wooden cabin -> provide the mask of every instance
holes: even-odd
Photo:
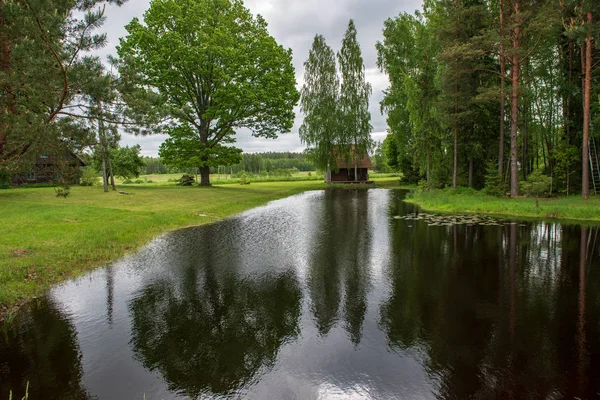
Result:
[[[368,173],[368,168],[374,168],[370,158],[367,153],[366,155],[357,161],[351,160],[347,161],[341,158],[338,158],[335,166],[332,166],[330,176],[325,175],[325,183],[370,183]],[[355,174],[357,171],[357,179],[355,179]]]
[[[81,175],[81,167],[86,166],[85,162],[75,154],[69,151],[59,154],[44,154],[36,156],[34,165],[27,171],[17,172],[11,176],[11,184],[17,186],[29,184],[63,183],[72,184],[72,185],[79,184]]]

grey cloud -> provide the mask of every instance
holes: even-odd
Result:
[[[355,21],[367,72],[367,79],[373,86],[370,108],[372,114],[373,138],[378,141],[384,139],[387,126],[385,116],[381,115],[379,103],[383,96],[382,92],[388,85],[387,77],[377,70],[375,43],[382,38],[383,22],[388,18],[396,16],[401,12],[412,12],[422,6],[422,0],[337,0],[333,1],[321,0],[246,0],[245,4],[253,13],[262,15],[268,22],[270,32],[279,43],[293,51],[297,80],[301,85],[304,71],[303,66],[314,37],[318,33],[324,35],[328,43],[335,51],[339,50],[341,40],[350,18]],[[135,17],[141,18],[150,0],[130,0],[123,7],[107,7],[107,21],[104,27],[108,34],[109,45],[99,53],[103,57],[114,54],[118,39],[126,34],[124,26]],[[304,147],[298,138],[298,129],[302,122],[302,116],[297,108],[295,123],[291,133],[282,134],[276,141],[251,137],[250,132],[240,131],[237,136],[237,145],[247,152],[278,151],[301,151]],[[160,144],[165,138],[160,136],[148,137],[135,137],[123,134],[123,144],[141,144],[144,155],[156,155]]]

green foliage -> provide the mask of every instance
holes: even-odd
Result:
[[[127,178],[138,177],[141,171],[144,166],[144,162],[140,156],[141,148],[139,145],[129,147],[129,146],[115,148],[110,150],[110,154],[113,173],[115,177]]]
[[[382,146],[382,151],[384,159],[386,164],[392,171],[396,171],[400,170],[399,160],[400,160],[397,143],[394,135],[388,134],[384,140]]]
[[[497,163],[490,161],[487,166],[485,179],[486,185],[485,183],[484,193],[490,196],[500,197],[504,197],[507,192],[508,188],[502,177],[499,176],[498,170]]]
[[[341,79],[339,102],[339,144],[336,150],[337,156],[349,161],[355,158],[360,159],[372,149],[374,145],[370,135],[373,128],[370,123],[371,117],[369,109],[369,98],[372,93],[372,87],[365,79],[365,68],[360,47],[357,40],[357,33],[354,21],[350,20],[342,41],[342,45],[337,57],[339,64]]]
[[[195,183],[195,178],[193,175],[187,174],[183,174],[182,177],[177,180],[179,186],[193,186]]]
[[[532,195],[536,197],[536,198],[544,194],[549,194],[552,183],[552,178],[543,174],[541,170],[537,169],[528,176],[526,181],[522,181],[520,187],[521,192],[528,195]]]
[[[119,68],[124,82],[123,91],[131,113],[143,116],[149,113],[167,116],[164,124],[155,124],[155,129],[165,129],[175,120],[180,126],[168,132],[176,135],[162,150],[172,163],[177,159],[184,164],[188,156],[194,158],[193,166],[203,168],[219,165],[228,165],[236,154],[223,144],[233,144],[236,129],[249,128],[256,137],[276,138],[279,133],[291,131],[294,119],[294,107],[298,100],[291,51],[280,46],[268,32],[266,22],[261,16],[253,17],[240,0],[154,0],[145,14],[143,23],[134,18],[126,27],[128,34],[117,47],[120,60]],[[138,103],[138,98],[145,93],[159,95],[161,106],[149,111],[148,105]],[[185,140],[196,137],[199,143],[195,146]],[[186,132],[183,139],[180,130],[193,131],[193,135]]]
[[[3,189],[9,189],[10,187],[10,175],[8,171],[4,170],[0,170],[0,190]]]
[[[242,172],[240,175],[240,184],[245,185],[250,184],[250,181],[247,173],[246,172]]]
[[[418,168],[415,168],[410,158],[408,157],[402,157],[399,165],[399,169],[402,173],[401,181],[408,184],[413,185],[420,183],[423,177],[423,174],[420,174]]]
[[[63,186],[55,188],[56,197],[58,197],[67,198],[70,194],[70,187],[66,185],[63,185]]]
[[[319,169],[324,170],[331,168],[334,160],[334,148],[339,143],[340,133],[338,104],[339,98],[339,83],[334,52],[326,43],[323,35],[316,35],[309,53],[309,57],[305,64],[304,84],[301,90],[300,106],[304,116],[303,122],[299,130],[300,140],[309,147],[307,153]]]
[[[560,192],[568,194],[572,191],[571,189],[577,168],[579,167],[578,162],[580,158],[579,149],[575,146],[569,145],[567,141],[563,140],[554,152],[555,164],[554,171],[554,175],[556,178],[556,187],[560,187]]]
[[[87,52],[99,49],[106,45],[106,35],[96,32],[105,21],[104,10],[107,4],[124,4],[124,0],[31,0],[27,1],[0,1],[0,35],[2,39],[3,57],[0,67],[0,141],[0,169],[12,172],[26,163],[32,164],[35,155],[50,151],[57,153],[66,147],[80,149],[90,143],[90,126],[84,112],[74,112],[75,108],[83,104],[82,111],[92,98],[104,98],[107,76],[99,57],[90,56]]]
[[[93,186],[97,184],[98,184],[99,179],[100,179],[96,171],[91,167],[85,167],[84,169],[83,167],[83,172],[80,181],[80,186]]]
[[[228,165],[235,164],[241,161],[241,156],[242,150],[238,148],[216,144],[212,145],[203,144],[200,132],[186,124],[169,130],[169,138],[159,147],[159,155],[165,164],[177,168],[215,167],[223,165]]]

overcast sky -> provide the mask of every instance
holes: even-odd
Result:
[[[303,64],[306,59],[315,34],[322,34],[335,52],[339,50],[349,19],[354,19],[365,63],[367,80],[372,84],[373,92],[370,103],[373,131],[372,135],[375,140],[381,140],[385,137],[386,125],[385,116],[381,116],[379,104],[382,97],[382,92],[388,85],[387,77],[377,70],[375,43],[382,38],[383,23],[387,18],[396,16],[402,12],[413,12],[421,7],[423,0],[247,0],[245,4],[253,14],[261,14],[269,24],[269,30],[276,40],[285,47],[292,49],[298,85],[302,84],[304,71]],[[108,46],[101,52],[103,57],[114,53],[119,38],[126,34],[124,27],[132,18],[137,17],[141,19],[144,12],[149,6],[150,0],[129,0],[123,7],[108,6],[106,13],[107,20],[103,28],[108,34]],[[302,114],[296,109],[296,120],[291,133],[280,135],[278,139],[265,139],[255,138],[246,132],[238,132],[236,145],[248,153],[270,151],[302,151],[304,148],[298,136],[298,129],[302,122]],[[142,154],[148,156],[157,156],[158,148],[165,138],[161,135],[142,137],[123,135],[123,145],[140,144],[142,148]]]

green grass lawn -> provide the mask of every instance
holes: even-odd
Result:
[[[456,192],[452,190],[435,190],[437,191],[415,193],[406,200],[421,206],[424,210],[445,213],[467,213],[486,214],[528,217],[592,221],[600,221],[600,197],[593,196],[588,200],[584,200],[579,196],[573,196],[547,199],[539,198],[539,208],[536,208],[535,198],[513,198],[509,199],[487,196],[480,192],[465,193],[460,191]]]
[[[276,199],[282,198],[308,190],[323,189],[327,187],[322,181],[252,183],[248,185],[225,185],[208,188],[152,185],[127,185],[118,188],[131,193],[125,196],[116,192],[103,193],[102,186],[84,187],[73,187],[69,198],[56,198],[54,188],[33,188],[0,190],[0,207],[2,214],[0,221],[0,231],[2,235],[0,242],[0,315],[10,307],[26,299],[42,294],[50,285],[81,274],[94,267],[113,261],[145,244],[161,233],[178,228],[208,223],[233,215]],[[398,179],[394,177],[375,178],[379,186],[397,186]]]

